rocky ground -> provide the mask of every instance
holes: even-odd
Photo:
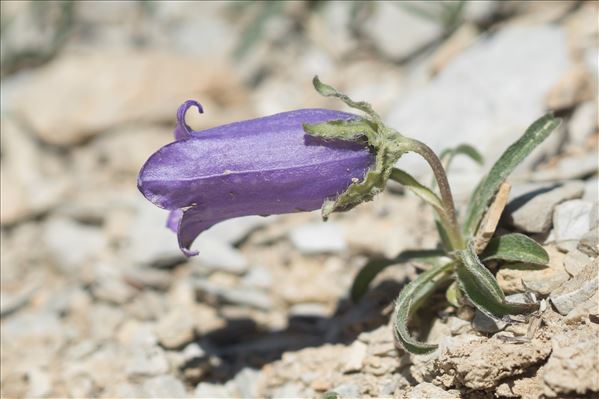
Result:
[[[485,398],[592,397],[599,394],[599,291],[598,230],[597,3],[553,2],[472,2],[453,20],[447,17],[428,20],[391,1],[370,5],[337,2],[318,6],[297,2],[276,6],[215,2],[159,3],[144,2],[2,3],[1,204],[1,397],[312,397]],[[458,159],[449,175],[459,204],[507,145],[547,109],[556,110],[565,123],[513,176],[509,203],[501,223],[501,231],[522,231],[543,244],[552,258],[547,269],[516,263],[493,270],[506,294],[533,293],[542,303],[540,312],[508,325],[495,323],[469,308],[452,309],[440,296],[417,317],[412,328],[425,340],[440,343],[440,349],[429,356],[411,356],[395,346],[388,318],[400,288],[424,267],[412,263],[385,269],[362,301],[353,304],[347,294],[356,272],[371,256],[394,256],[403,249],[434,248],[437,240],[430,210],[395,184],[374,201],[322,224],[318,213],[235,219],[217,226],[198,239],[199,257],[184,259],[172,234],[164,228],[166,213],[148,203],[136,190],[136,175],[147,156],[171,139],[176,107],[186,98],[197,98],[206,108],[202,116],[188,114],[189,123],[197,129],[239,119],[305,107],[340,106],[316,95],[309,82],[315,73],[357,98],[371,101],[390,125],[430,144],[436,150],[463,143],[473,143],[486,157],[485,167]],[[401,166],[430,180],[424,164],[406,156]]]

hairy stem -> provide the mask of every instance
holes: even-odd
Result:
[[[432,149],[425,144],[415,139],[409,139],[410,143],[409,148],[410,150],[419,154],[427,161],[433,172],[441,196],[441,200],[447,216],[447,226],[445,226],[454,250],[455,249],[464,249],[465,246],[463,238],[457,222],[456,211],[450,186],[442,163]]]

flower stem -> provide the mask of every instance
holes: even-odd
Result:
[[[447,216],[447,220],[444,224],[447,231],[448,237],[451,242],[453,249],[464,249],[465,245],[457,220],[454,202],[450,186],[442,162],[430,147],[420,141],[413,139],[409,139],[409,150],[415,152],[424,158],[432,169],[441,196],[441,200]]]

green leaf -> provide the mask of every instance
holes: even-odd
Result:
[[[394,168],[391,172],[390,178],[395,181],[401,184],[407,188],[420,198],[432,206],[435,210],[438,216],[443,222],[436,221],[436,226],[443,245],[446,249],[451,248],[451,243],[447,232],[444,225],[449,225],[450,222],[445,209],[440,198],[430,189],[416,181],[416,179],[406,172],[398,168]]]
[[[554,118],[552,114],[547,114],[536,121],[528,128],[522,137],[510,146],[493,166],[489,172],[482,180],[477,187],[471,197],[464,222],[463,229],[466,236],[473,236],[489,203],[495,194],[501,184],[520,162],[528,156],[534,148],[544,141],[549,135],[560,123],[559,119]]]
[[[403,288],[396,302],[393,315],[394,335],[397,341],[409,352],[415,354],[426,354],[435,350],[437,345],[420,342],[413,338],[410,334],[407,327],[408,320],[414,313],[434,291],[447,282],[451,276],[451,270],[455,263],[451,262],[446,264],[437,266],[430,269],[421,274],[415,279]]]
[[[423,200],[433,206],[438,213],[445,214],[442,202],[438,196],[433,191],[416,181],[416,179],[406,172],[397,168],[393,168],[390,178],[403,185]]]
[[[549,261],[549,257],[544,248],[535,241],[527,236],[519,233],[513,233],[493,238],[489,243],[484,251],[481,255],[482,261],[495,260],[504,260],[508,261],[529,263],[541,265],[546,265]]]
[[[367,262],[360,270],[354,279],[351,289],[351,297],[354,302],[359,301],[367,291],[370,284],[379,273],[387,267],[412,260],[418,260],[426,262],[432,260],[431,258],[435,258],[444,255],[444,252],[439,250],[407,250],[401,252],[398,256],[392,259],[385,258],[373,259]]]
[[[461,261],[457,266],[457,272],[458,282],[463,292],[476,308],[487,315],[492,318],[498,318],[505,315],[522,313],[536,308],[536,304],[524,304],[507,302],[503,293],[492,273],[481,263],[476,254],[471,242],[468,249],[457,251],[457,255]]]
[[[458,284],[455,281],[447,288],[446,293],[446,298],[449,303],[457,308],[458,307],[460,306],[460,302],[461,294]]]
[[[435,220],[435,225],[441,241],[442,247],[448,252],[450,252],[453,248],[451,240],[448,233],[446,229],[443,225],[439,220]]]
[[[480,165],[483,165],[484,159],[482,155],[473,146],[466,144],[462,144],[457,147],[443,150],[439,156],[444,165],[446,169],[448,169],[453,159],[456,155],[464,155],[468,157]]]

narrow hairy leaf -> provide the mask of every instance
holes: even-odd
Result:
[[[523,304],[506,302],[504,294],[495,278],[489,270],[480,262],[472,244],[469,244],[468,249],[456,251],[461,261],[457,266],[457,276],[460,287],[466,296],[476,308],[490,317],[495,318],[510,314],[516,314],[535,309],[537,305],[531,304]]]
[[[546,265],[549,261],[549,257],[544,248],[535,241],[527,236],[519,233],[513,233],[493,238],[489,243],[484,251],[481,255],[482,261],[495,260],[504,260],[508,261],[529,263],[541,265]]]
[[[456,307],[460,307],[460,299],[461,295],[458,284],[455,281],[447,288],[446,293],[446,298],[448,302],[452,305]]]
[[[351,289],[351,297],[354,302],[356,302],[361,299],[368,289],[369,285],[379,273],[389,266],[395,265],[413,260],[419,260],[423,262],[428,263],[434,259],[431,258],[436,258],[443,255],[443,251],[437,250],[407,250],[401,252],[397,257],[390,259],[387,258],[373,259],[368,262],[360,269],[353,282]]]
[[[523,136],[510,146],[493,166],[487,175],[484,177],[475,190],[470,200],[464,221],[463,230],[466,236],[472,236],[475,232],[489,203],[494,196],[501,184],[520,162],[530,154],[534,148],[546,139],[549,135],[560,123],[559,119],[554,118],[552,114],[547,114],[536,121],[527,129]]]
[[[453,250],[452,243],[449,237],[447,230],[439,220],[435,220],[435,225],[441,241],[442,247],[448,252],[452,251]]]
[[[437,345],[420,342],[413,338],[410,334],[407,327],[408,320],[430,295],[437,289],[448,281],[451,276],[450,273],[454,263],[447,263],[447,264],[436,266],[421,274],[414,280],[403,288],[396,302],[393,315],[394,335],[397,341],[409,352],[415,354],[426,354],[435,350]]]
[[[472,146],[467,144],[461,144],[459,146],[442,151],[439,157],[442,161],[446,169],[448,169],[453,159],[456,155],[464,155],[468,157],[480,165],[484,164],[484,159],[482,155]]]
[[[391,173],[391,179],[392,179],[406,187],[420,198],[434,207],[437,212],[444,214],[444,209],[440,199],[433,191],[416,181],[416,179],[406,172],[398,168],[394,168]]]
[[[397,168],[393,168],[390,178],[407,188],[420,198],[432,206],[436,212],[441,221],[437,220],[436,225],[439,235],[443,244],[444,248],[448,249],[452,248],[451,241],[449,238],[446,228],[450,223],[449,218],[441,200],[433,191],[416,181],[416,179],[406,172]]]

